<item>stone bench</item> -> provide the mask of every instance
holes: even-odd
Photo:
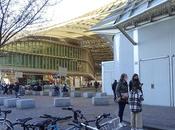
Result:
[[[96,97],[102,97],[107,96],[107,93],[96,93]]]
[[[93,97],[92,100],[92,104],[98,106],[110,105],[109,104],[109,98],[107,97]]]
[[[40,95],[40,91],[32,91],[32,95],[35,96],[39,96]]]
[[[57,107],[67,107],[71,105],[71,99],[68,97],[61,97],[57,98],[54,98],[54,106]]]
[[[95,92],[84,92],[83,95],[83,97],[87,98],[91,98],[95,96]]]
[[[13,98],[9,99],[4,99],[4,106],[8,108],[16,107],[16,101],[20,99],[17,98]]]
[[[25,95],[32,95],[32,91],[30,90],[26,90],[25,93]]]
[[[71,92],[71,97],[81,97],[82,95],[82,93],[77,91],[73,91],[75,92]]]
[[[0,106],[3,105],[4,105],[4,100],[6,99],[10,99],[10,97],[0,97]]]
[[[41,91],[40,94],[42,96],[49,96],[49,91]]]
[[[24,109],[35,108],[35,100],[33,99],[20,99],[16,101],[16,107],[19,109]]]

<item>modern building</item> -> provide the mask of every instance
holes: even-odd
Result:
[[[103,7],[88,13],[80,17],[74,19],[67,22],[50,27],[46,27],[37,31],[31,33],[24,37],[18,37],[4,46],[0,49],[1,53],[0,58],[0,77],[7,82],[14,82],[17,80],[24,84],[29,84],[33,82],[37,82],[44,81],[54,82],[55,78],[64,76],[70,82],[71,86],[79,87],[83,85],[90,80],[101,80],[101,61],[108,61],[113,59],[113,55],[112,46],[103,38],[102,38],[93,32],[89,31],[89,29],[109,14],[112,10],[116,2],[113,2]],[[117,2],[117,5],[123,3],[121,2]]]
[[[22,72],[23,76],[22,77],[18,77],[20,81],[22,81],[26,84],[30,82],[32,81],[30,80],[43,80],[44,77],[52,76],[61,74],[60,73],[60,68],[66,68],[68,76],[82,76],[84,77],[93,79],[95,74],[94,71],[94,63],[90,53],[89,53],[87,49],[85,49],[75,46],[67,44],[64,44],[64,42],[56,41],[52,41],[36,40],[31,39],[27,39],[18,41],[14,43],[10,44],[8,44],[2,48],[1,49],[4,53],[0,58],[1,69],[1,73],[3,73],[7,75],[8,76],[9,74],[10,81],[16,80],[15,77],[16,72]]]
[[[130,80],[133,73],[140,73],[141,80],[144,84],[143,88],[145,100],[144,103],[150,105],[175,106],[175,54],[175,16],[174,18],[175,10],[175,0],[130,0],[125,3],[122,8],[115,7],[117,8],[108,16],[95,26],[91,29],[98,33],[107,37],[112,37],[113,46],[114,54],[114,62],[104,62],[103,69],[104,73],[107,69],[112,67],[115,74],[111,75],[112,71],[103,74],[104,79],[103,84],[104,90],[111,94],[110,85],[106,85],[106,82],[111,83],[115,79],[119,79],[120,73],[128,73]],[[109,77],[109,79],[106,78]]]

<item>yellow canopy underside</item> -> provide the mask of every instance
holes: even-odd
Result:
[[[127,0],[114,0],[114,1],[107,5],[98,9],[88,13],[84,15],[64,23],[45,28],[33,34],[34,36],[51,37],[60,39],[63,41],[73,43],[79,44],[83,47],[90,48],[93,57],[96,62],[100,63],[103,61],[105,61],[112,60],[113,56],[112,51],[112,49],[106,41],[93,32],[89,31],[90,28],[95,25],[107,16],[113,11],[117,9],[122,8],[125,4]]]

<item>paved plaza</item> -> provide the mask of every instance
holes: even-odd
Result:
[[[34,120],[39,120],[39,116],[43,114],[48,114],[60,116],[69,115],[73,114],[67,111],[63,111],[61,108],[53,106],[53,97],[43,96],[26,96],[21,98],[32,98],[36,100],[36,108],[32,109],[24,109],[22,110],[14,108],[10,109],[14,112],[7,117],[11,120],[14,121],[19,118],[32,117],[36,119]],[[175,128],[175,122],[174,124],[175,116],[175,110],[174,108],[160,107],[144,106],[144,111],[143,115],[144,121],[144,125],[148,127],[145,129],[152,130],[154,129],[152,128],[160,128],[164,130],[174,130]],[[113,102],[111,97],[110,105],[108,106],[93,106],[91,103],[91,99],[83,98],[71,98],[72,104],[75,109],[80,109],[85,114],[88,119],[93,119],[98,115],[99,115],[103,113],[109,113],[109,112],[114,115],[117,115],[118,108],[117,104]],[[125,112],[124,119],[124,120],[129,121],[129,114],[128,105]],[[130,128],[124,128],[120,130],[127,130]],[[2,109],[4,108],[5,109],[2,105],[1,107]]]

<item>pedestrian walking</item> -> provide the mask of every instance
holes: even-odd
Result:
[[[112,85],[112,89],[114,97],[114,101],[116,101],[116,92],[117,84],[117,80],[114,80],[113,84]]]
[[[127,74],[123,73],[120,78],[117,88],[117,101],[119,106],[119,110],[118,115],[120,119],[120,122],[119,127],[125,127],[126,125],[123,121],[123,115],[125,107],[128,102],[128,96],[129,98],[128,93],[128,84],[127,82],[128,78]]]
[[[134,74],[132,80],[130,82],[130,92],[129,101],[131,113],[131,130],[143,130],[143,126],[142,113],[142,101],[144,100],[143,97],[143,92],[141,88],[142,83],[141,85],[139,78],[137,74]]]

